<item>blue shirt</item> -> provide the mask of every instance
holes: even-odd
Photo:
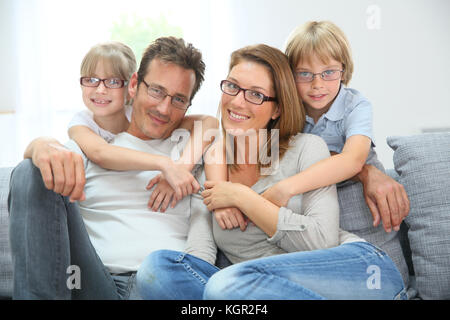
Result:
[[[373,140],[372,107],[371,103],[360,93],[356,90],[341,85],[339,92],[333,103],[328,111],[320,117],[316,124],[311,117],[306,115],[306,122],[303,132],[317,135],[323,138],[327,144],[330,152],[334,152],[341,153],[346,141],[350,136],[357,135],[363,135],[369,137],[372,141],[372,148],[375,146]]]

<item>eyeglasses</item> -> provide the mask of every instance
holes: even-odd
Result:
[[[141,80],[147,87],[147,89],[148,95],[159,101],[160,101],[164,100],[167,96],[171,97],[171,105],[176,108],[183,110],[187,110],[191,104],[189,100],[185,97],[177,95],[170,95],[162,89],[155,86],[154,86],[147,84],[145,80]]]
[[[257,91],[252,90],[248,89],[244,89],[232,82],[227,80],[222,80],[220,84],[221,89],[223,93],[233,96],[237,96],[241,90],[244,92],[244,99],[249,102],[256,105],[260,105],[266,101],[277,101],[277,98],[267,96]]]
[[[103,82],[104,86],[111,89],[118,89],[124,87],[128,82],[124,80],[118,78],[98,79],[100,78],[90,77],[81,77],[80,79],[80,83],[82,86],[89,87],[98,87],[100,84],[100,82]]]
[[[345,70],[326,70],[320,73],[313,73],[304,71],[296,72],[295,73],[295,81],[298,82],[302,83],[307,82],[312,82],[317,75],[320,75],[321,78],[326,81],[331,81],[339,79],[344,71]]]

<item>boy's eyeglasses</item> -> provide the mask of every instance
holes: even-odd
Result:
[[[326,81],[331,81],[339,79],[344,71],[345,70],[326,70],[320,73],[314,73],[303,71],[295,72],[294,77],[295,75],[295,81],[303,83],[304,82],[312,82],[317,75],[320,75],[321,78]]]
[[[176,108],[183,110],[187,110],[191,104],[189,99],[186,98],[186,97],[174,95],[170,95],[161,88],[147,84],[145,80],[141,80],[147,87],[147,89],[148,95],[159,101],[160,101],[164,100],[167,96],[171,97],[171,105]]]
[[[249,102],[253,104],[260,105],[266,101],[277,101],[277,98],[267,96],[257,91],[252,90],[248,89],[244,89],[232,82],[227,80],[222,80],[220,84],[221,90],[226,94],[233,96],[237,96],[241,90],[244,92],[244,99]]]
[[[80,79],[80,83],[82,86],[89,87],[98,87],[100,84],[100,82],[103,82],[104,86],[111,89],[118,89],[124,87],[128,82],[124,80],[118,78],[98,79],[100,78],[90,77],[81,77]]]

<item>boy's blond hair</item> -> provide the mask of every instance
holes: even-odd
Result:
[[[346,85],[350,82],[353,71],[353,62],[349,43],[343,31],[333,23],[329,21],[311,21],[296,28],[288,38],[285,51],[292,69],[295,70],[299,62],[306,61],[315,54],[324,63],[328,63],[329,59],[331,58],[343,64],[344,70],[341,81]]]
[[[128,81],[136,70],[136,61],[135,56],[131,48],[120,42],[113,41],[109,42],[100,43],[92,47],[85,56],[81,64],[80,73],[82,77],[88,76],[89,77],[94,75],[97,64],[101,61],[105,62],[105,67],[110,74],[109,76],[119,77],[123,80]]]

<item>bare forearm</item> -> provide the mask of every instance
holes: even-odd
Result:
[[[107,169],[122,171],[135,170],[153,170],[164,171],[169,163],[173,163],[171,159],[165,156],[156,155],[144,152],[112,145],[106,145],[98,148],[90,158],[88,153],[87,157],[100,166]]]
[[[323,160],[314,164],[307,169],[285,180],[285,184],[289,189],[290,194],[293,195],[302,194],[319,188],[338,183],[353,177],[360,172],[363,164],[362,162],[340,154]]]
[[[352,180],[363,183],[366,181],[367,181],[369,173],[370,170],[377,169],[373,165],[365,164],[360,172],[355,175],[352,179]]]
[[[237,207],[252,221],[260,228],[271,238],[277,231],[278,217],[279,207],[274,204],[261,196],[248,187],[244,187],[247,189],[243,189],[239,193],[236,198]]]
[[[63,145],[60,142],[53,138],[49,137],[41,137],[34,139],[27,147],[24,153],[24,159],[28,158],[34,160],[33,158],[35,155],[37,150],[42,146],[46,144],[55,144],[61,146]]]

